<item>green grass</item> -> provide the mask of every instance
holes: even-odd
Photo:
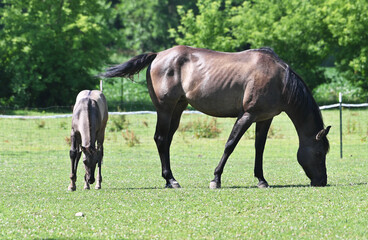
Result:
[[[217,127],[222,130],[217,138],[197,138],[192,131],[178,131],[174,138],[171,151],[172,170],[183,189],[165,189],[158,155],[153,139],[156,115],[125,116],[127,122],[124,126],[139,138],[139,143],[129,148],[121,132],[116,130],[111,116],[106,134],[102,189],[85,191],[83,187],[84,166],[80,161],[76,192],[67,192],[70,171],[69,148],[66,139],[70,133],[70,118],[56,119],[31,120],[0,119],[0,178],[0,239],[37,239],[41,238],[62,239],[363,239],[368,237],[368,170],[368,110],[344,110],[344,159],[339,158],[339,116],[337,110],[323,111],[325,125],[333,125],[329,135],[331,149],[327,158],[328,186],[323,188],[309,187],[309,180],[297,162],[296,155],[298,144],[297,136],[291,121],[283,114],[275,118],[272,127],[272,133],[267,142],[264,159],[264,171],[271,188],[267,189],[256,189],[257,180],[253,177],[254,151],[254,126],[242,139],[227,163],[222,179],[222,189],[212,190],[208,188],[214,170],[221,156],[225,142],[235,119],[217,119]],[[211,118],[201,115],[185,115],[182,120],[182,126],[198,121],[210,122]],[[75,217],[76,212],[83,212],[85,217]]]

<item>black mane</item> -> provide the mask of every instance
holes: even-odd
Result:
[[[253,49],[256,51],[260,51],[264,53],[269,55],[284,67],[286,72],[283,82],[284,87],[283,88],[282,94],[286,103],[295,107],[301,110],[300,112],[306,117],[309,112],[313,112],[314,115],[318,117],[315,118],[315,123],[318,129],[323,129],[324,127],[323,119],[319,107],[315,101],[310,90],[300,76],[291,69],[289,65],[282,60],[273,50],[272,48],[267,47],[263,47],[258,49]],[[323,136],[322,140],[324,144],[326,151],[330,150],[329,149],[329,142],[327,138]]]

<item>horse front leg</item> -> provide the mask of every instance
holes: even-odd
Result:
[[[67,189],[70,191],[75,191],[76,189],[77,171],[78,162],[79,162],[81,155],[81,153],[78,148],[78,144],[74,133],[72,133],[71,136],[71,149],[69,153],[71,161],[71,172],[70,176],[71,182]]]
[[[235,148],[237,144],[245,132],[251,125],[253,122],[253,118],[250,113],[245,113],[240,117],[238,118],[234,125],[230,135],[226,143],[224,152],[220,161],[214,172],[214,178],[210,183],[210,188],[212,189],[221,188],[221,176],[223,172],[223,170],[227,160]]]
[[[95,189],[101,189],[102,178],[101,171],[103,156],[103,145],[100,145],[102,146],[98,147],[98,170],[97,174],[96,183]]]
[[[256,127],[255,146],[255,160],[254,175],[259,181],[257,185],[260,188],[265,188],[269,187],[269,186],[263,175],[263,157],[264,149],[267,138],[267,134],[269,130],[273,118],[270,119],[265,121],[259,122],[256,123]]]
[[[180,186],[173,176],[170,165],[170,157],[169,150],[172,137],[170,137],[170,126],[172,115],[167,113],[163,113],[158,111],[157,114],[157,120],[156,129],[154,137],[160,158],[161,162],[162,172],[162,176],[166,181],[166,188],[180,188]]]

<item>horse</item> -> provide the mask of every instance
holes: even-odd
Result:
[[[77,96],[73,111],[72,118],[71,143],[70,157],[71,161],[71,172],[70,176],[71,182],[67,189],[70,191],[76,191],[77,169],[78,163],[83,151],[83,160],[85,168],[85,182],[84,189],[90,189],[90,184],[94,184],[95,180],[94,174],[95,174],[96,165],[98,165],[97,181],[95,189],[101,189],[101,185],[102,179],[101,170],[103,155],[103,145],[106,125],[108,118],[108,112],[106,99],[102,92],[95,90],[82,90]],[[95,144],[97,141],[97,148]]]
[[[326,155],[329,150],[329,142],[327,136],[331,126],[325,128],[319,108],[304,81],[270,48],[250,49],[245,51],[232,53],[216,51],[186,46],[177,46],[157,53],[152,52],[136,56],[124,63],[108,68],[101,76],[106,78],[115,77],[122,77],[131,78],[147,66],[146,78],[149,94],[157,112],[157,122],[154,136],[161,162],[162,176],[166,181],[166,188],[180,188],[180,184],[174,178],[170,165],[170,147],[174,134],[178,127],[182,113],[189,104],[196,109],[208,115],[216,117],[232,117],[236,120],[226,144],[222,157],[214,172],[214,178],[210,183],[210,188],[221,188],[221,176],[227,161],[242,136],[252,124],[256,123],[254,176],[258,179],[257,187],[262,188],[270,187],[263,174],[263,154],[269,128],[274,117],[282,112],[286,112],[296,128],[299,140],[297,159],[310,180],[312,186],[325,186],[327,182]]]

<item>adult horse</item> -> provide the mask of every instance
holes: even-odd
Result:
[[[150,96],[157,111],[157,123],[154,137],[161,161],[163,178],[167,181],[165,186],[175,188],[181,187],[175,179],[170,168],[170,157],[169,150],[173,136],[178,127],[181,115],[189,104],[198,110],[206,114],[217,117],[236,117],[237,119],[226,143],[224,152],[220,161],[214,172],[214,178],[210,184],[210,188],[221,188],[221,176],[227,160],[242,136],[252,123],[256,122],[256,135],[255,146],[256,150],[254,174],[259,180],[258,187],[269,187],[264,177],[262,164],[264,148],[269,128],[273,117],[284,111],[290,117],[296,128],[300,141],[297,157],[298,161],[311,181],[312,186],[325,186],[327,182],[326,165],[326,155],[329,149],[329,143],[326,137],[331,127],[325,129],[319,108],[307,87],[301,78],[269,48],[254,49],[236,53],[228,53],[196,48],[185,46],[177,46],[157,53],[148,53],[137,56],[122,64],[109,68],[103,77],[131,77],[147,66],[147,84]]]
[[[84,153],[83,160],[86,172],[84,189],[90,189],[90,184],[94,184],[95,180],[94,176],[96,165],[98,165],[97,183],[96,184],[95,189],[100,189],[102,180],[101,170],[103,155],[103,146],[105,130],[108,118],[108,112],[106,99],[103,93],[97,90],[83,90],[77,95],[76,102],[73,109],[72,122],[70,160],[71,158],[71,174],[70,176],[71,182],[67,190],[76,191],[77,169],[78,163],[82,152]],[[97,141],[97,148],[95,144]]]

